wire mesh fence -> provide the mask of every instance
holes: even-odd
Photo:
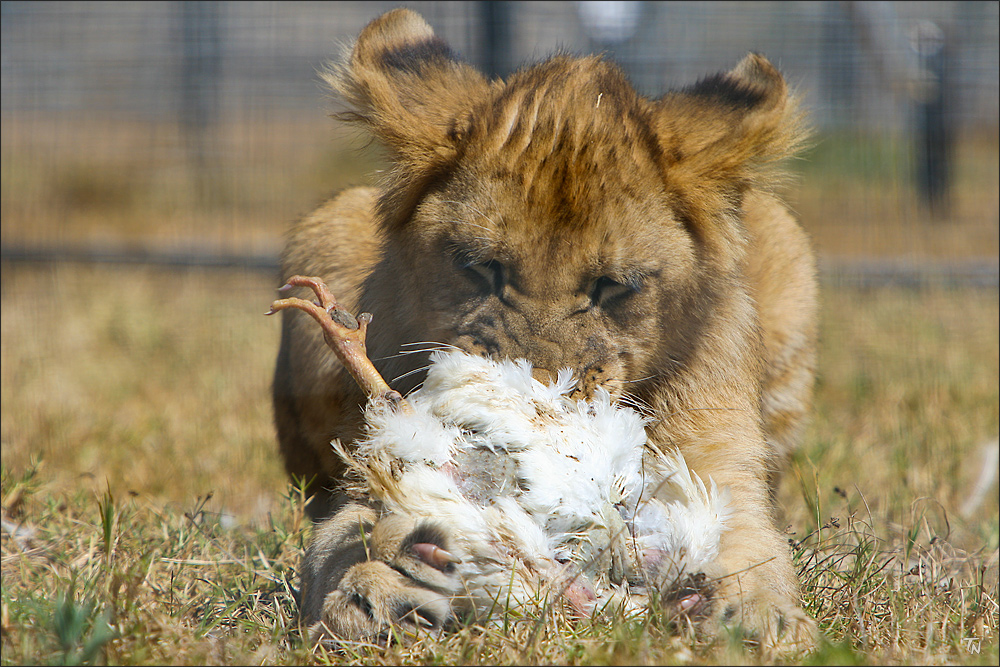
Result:
[[[3,257],[8,260],[44,256],[44,249],[58,247],[52,257],[107,258],[140,248],[131,258],[150,261],[212,253],[243,254],[253,266],[274,255],[286,224],[338,188],[364,180],[381,165],[379,152],[325,117],[338,107],[316,75],[372,18],[396,5],[390,2],[135,2],[4,2],[2,12],[2,119]],[[731,66],[749,50],[762,52],[775,62],[798,91],[818,132],[815,146],[795,168],[801,175],[789,195],[829,267],[870,273],[925,265],[923,258],[959,265],[973,263],[973,274],[997,274],[998,11],[996,3],[720,2],[419,2],[411,4],[459,53],[491,75],[500,76],[555,51],[604,52],[622,65],[641,92],[654,96]],[[889,257],[909,258],[909,263],[883,261]]]

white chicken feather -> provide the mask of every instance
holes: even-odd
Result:
[[[523,603],[536,598],[546,584],[565,584],[581,569],[595,577],[596,591],[583,602],[591,608],[613,591],[607,576],[592,564],[601,554],[585,546],[602,528],[607,539],[599,545],[605,550],[615,544],[640,570],[654,562],[660,579],[697,573],[716,556],[728,515],[727,492],[691,473],[679,452],[659,452],[646,442],[643,417],[629,407],[614,404],[606,390],[598,389],[592,401],[573,401],[568,396],[574,381],[567,370],[550,386],[533,379],[528,361],[493,361],[456,351],[433,353],[425,383],[406,398],[413,410],[401,412],[385,401],[371,400],[366,411],[368,435],[349,452],[337,442],[333,444],[358,477],[356,488],[380,503],[385,511],[441,524],[453,538],[451,552],[462,560],[457,569],[477,607],[486,610],[498,600]]]
[[[284,289],[299,286],[312,288],[318,303],[292,297],[273,302],[270,314],[290,307],[306,311],[322,326],[326,342],[370,398],[365,412],[367,436],[349,448],[334,440],[333,446],[354,474],[347,491],[377,502],[385,512],[440,525],[449,537],[448,550],[473,609],[486,613],[499,602],[511,607],[563,594],[577,610],[588,614],[599,603],[617,597],[627,609],[640,607],[632,596],[619,594],[630,584],[661,584],[699,574],[716,556],[729,513],[728,492],[690,472],[679,451],[661,451],[646,441],[644,418],[631,408],[615,403],[601,387],[588,402],[568,398],[575,381],[567,369],[549,386],[534,379],[528,361],[495,361],[453,350],[432,352],[425,382],[405,399],[387,386],[368,358],[363,347],[370,315],[354,317],[342,309],[321,279],[293,275]]]

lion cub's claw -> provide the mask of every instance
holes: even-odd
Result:
[[[449,552],[431,543],[414,543],[411,548],[420,560],[436,569],[443,571],[447,569],[449,565],[459,564],[463,561]]]

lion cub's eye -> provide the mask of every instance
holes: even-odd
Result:
[[[486,262],[471,262],[463,265],[463,268],[473,276],[481,285],[484,291],[488,291],[499,295],[503,288],[505,277],[504,267],[501,263],[494,260],[490,260]]]
[[[640,280],[631,280],[626,283],[619,282],[604,275],[595,281],[590,294],[591,303],[599,307],[607,307],[619,304],[626,298],[638,292],[642,286]]]

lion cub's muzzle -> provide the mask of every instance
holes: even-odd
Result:
[[[599,386],[609,392],[613,400],[620,398],[624,386],[620,364],[608,354],[596,354],[592,345],[589,355],[585,349],[575,353],[565,354],[566,348],[550,341],[529,341],[536,344],[504,345],[489,338],[485,339],[467,334],[458,337],[452,344],[468,353],[493,359],[527,359],[533,366],[532,377],[545,384],[555,383],[560,370],[566,368],[570,369],[576,382],[570,394],[573,400],[590,400]]]

